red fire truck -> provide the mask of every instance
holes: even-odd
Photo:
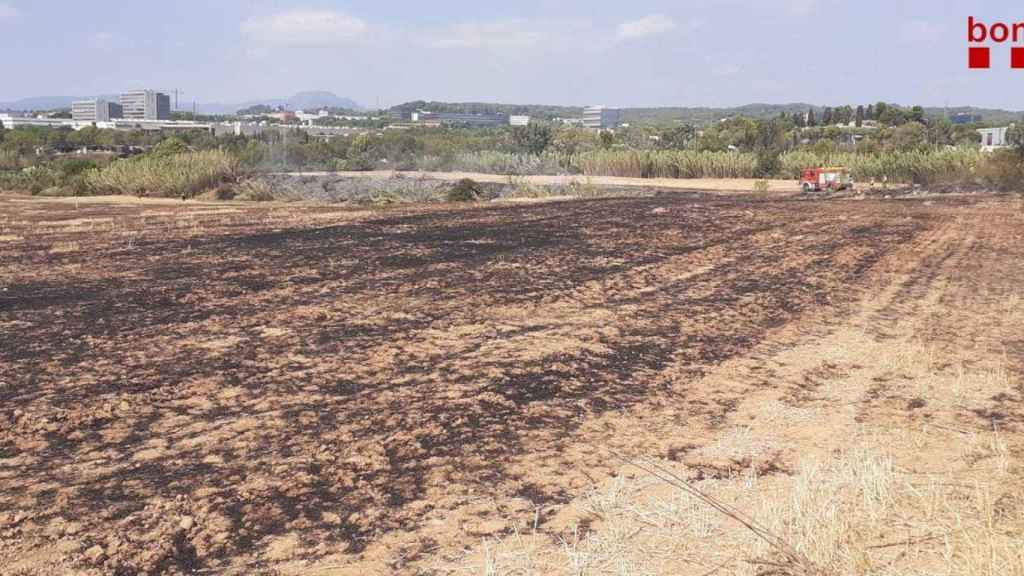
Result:
[[[853,181],[847,168],[843,167],[823,167],[819,168],[808,168],[804,170],[800,180],[801,186],[804,192],[823,191],[823,190],[834,191],[849,189],[853,189]]]

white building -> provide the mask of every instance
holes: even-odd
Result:
[[[120,97],[123,115],[124,119],[143,120],[167,120],[171,119],[170,99],[168,95],[151,90],[139,90],[123,93]]]
[[[5,113],[0,115],[0,123],[7,129],[11,129],[28,126],[57,128],[60,127],[69,127],[77,130],[91,124],[68,119],[38,118],[36,117]]]
[[[71,119],[39,118],[5,113],[0,115],[0,121],[4,128],[11,129],[22,127],[70,128],[77,131],[85,128],[94,127],[101,129],[128,130],[164,131],[212,130],[212,124],[188,121],[135,120],[114,118],[104,121],[86,121]]]
[[[621,111],[617,109],[607,108],[603,106],[590,106],[583,109],[583,125],[585,128],[598,129],[613,129],[619,126],[621,122]]]
[[[985,128],[976,130],[981,134],[982,139],[981,144],[983,150],[990,151],[1008,146],[1006,137],[1009,127],[997,127],[995,128]]]
[[[329,112],[326,110],[321,110],[316,113],[307,113],[301,110],[295,112],[295,117],[302,122],[308,123],[312,123],[318,119],[327,118],[330,116]]]
[[[528,126],[530,122],[530,116],[526,115],[510,115],[509,118],[509,126]]]
[[[92,100],[78,101],[72,103],[72,119],[76,121],[87,122],[104,122],[122,117],[122,108],[120,104],[106,101],[101,99],[96,99]]]

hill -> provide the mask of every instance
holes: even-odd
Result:
[[[419,110],[438,112],[469,113],[480,114],[486,113],[490,114],[527,115],[540,119],[569,118],[579,117],[582,113],[582,107],[526,104],[510,104],[475,102],[452,102],[424,101],[420,100],[408,102],[394,106],[389,110],[407,114]]]
[[[806,103],[791,103],[779,104],[753,103],[736,107],[646,107],[622,108],[624,122],[634,124],[673,124],[680,123],[702,126],[727,118],[740,116],[761,119],[776,117],[783,112],[789,115],[804,113],[811,108],[820,119],[825,107]],[[409,113],[418,110],[441,112],[522,114],[540,119],[577,118],[582,115],[582,107],[547,105],[511,104],[476,102],[445,102],[420,100],[407,102],[390,108],[392,112]],[[1002,124],[1021,120],[1024,113],[1017,111],[989,109],[965,106],[945,108],[933,107],[925,109],[925,116],[935,118],[960,114],[968,114],[981,117],[981,123]]]
[[[289,110],[301,110],[310,111],[328,108],[352,110],[356,111],[365,110],[363,106],[351,99],[342,97],[328,91],[303,91],[285,99],[263,99],[231,104],[200,104],[198,108],[200,112],[207,114],[234,114],[241,110],[258,106],[267,106],[271,108],[282,107]]]
[[[0,103],[0,110],[17,111],[44,111],[70,108],[73,101],[87,99],[87,97],[63,96],[45,96],[41,97],[31,97],[9,102]]]

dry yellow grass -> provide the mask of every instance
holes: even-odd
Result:
[[[80,246],[78,242],[70,241],[58,242],[52,245],[49,251],[52,254],[56,254],[76,252],[80,250]]]
[[[539,574],[591,575],[606,574],[702,574],[720,570],[723,574],[757,575],[772,567],[776,574],[906,574],[1024,575],[1024,524],[1021,517],[1022,496],[1006,446],[998,433],[981,433],[959,439],[957,450],[982,460],[977,475],[943,474],[923,475],[901,470],[887,450],[868,435],[857,439],[850,450],[833,458],[803,460],[792,476],[760,477],[752,468],[732,478],[699,481],[695,486],[736,509],[744,511],[810,563],[803,566],[780,554],[773,546],[699,498],[646,475],[631,480],[623,477],[585,495],[577,504],[587,520],[588,532],[577,527],[559,541],[524,526],[511,537],[483,543],[482,549],[453,572],[490,575]],[[954,439],[936,430],[919,432],[914,441],[947,443]],[[684,475],[677,464],[659,463],[660,470],[674,468]]]

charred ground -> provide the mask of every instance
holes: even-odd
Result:
[[[657,406],[683,401],[712,427],[732,409],[737,399],[688,396],[687,382],[724,361],[750,350],[769,334],[810,313],[838,313],[867,287],[861,280],[879,260],[947,219],[964,201],[833,201],[670,195],[656,197],[462,208],[446,207],[360,212],[303,206],[132,205],[0,200],[0,457],[0,559],[65,542],[58,561],[85,570],[170,573],[247,564],[252,569],[295,558],[376,556],[398,571],[429,551],[460,546],[459,539],[492,532],[480,495],[501,501],[501,513],[543,515],[547,504],[565,502],[582,483],[613,471],[596,446],[640,447],[651,441],[623,433]]]

